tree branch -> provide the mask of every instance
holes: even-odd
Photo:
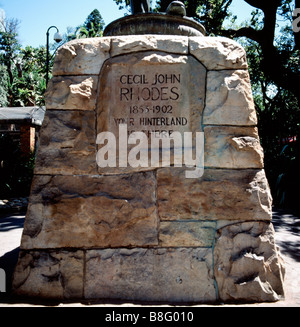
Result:
[[[255,30],[254,28],[250,27],[243,27],[237,30],[230,29],[226,30],[222,30],[222,35],[225,36],[232,38],[241,37],[246,37],[259,43],[261,42],[263,31],[261,30]]]
[[[245,2],[254,7],[260,9],[264,11],[269,9],[270,8],[275,6],[276,8],[280,6],[281,2],[281,0],[245,0]]]
[[[297,98],[300,104],[299,86],[300,84],[300,75],[285,67],[283,63],[280,55],[274,44],[273,45],[276,23],[276,12],[281,3],[281,0],[244,0],[249,4],[259,9],[263,10],[265,16],[264,23],[264,28],[261,30],[256,30],[250,27],[244,27],[237,30],[232,30],[222,31],[222,35],[230,37],[246,37],[257,42],[261,46],[262,52],[262,57],[261,66],[265,74],[274,82],[279,86],[292,92]]]
[[[228,13],[227,12],[227,11],[232,2],[233,1],[228,1],[224,0],[222,4],[222,8],[225,3],[224,12]]]

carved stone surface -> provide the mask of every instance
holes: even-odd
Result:
[[[212,247],[214,240],[214,236],[216,224],[215,222],[199,221],[195,222],[195,221],[190,222],[184,221],[161,221],[160,225],[159,236],[159,242],[162,247],[175,247],[179,244],[186,247]]]
[[[166,11],[167,14],[171,15],[182,16],[180,17],[186,16],[186,8],[182,1],[172,1],[167,8]]]
[[[249,302],[270,301],[277,301],[284,292],[283,287],[284,270],[283,261],[276,247],[274,239],[274,230],[272,224],[264,222],[243,222],[236,224],[227,226],[219,229],[216,236],[216,244],[214,251],[215,264],[214,269],[216,279],[218,286],[220,299],[223,301],[240,301],[246,298]]]
[[[15,288],[17,288],[19,295],[41,297],[39,298],[68,299],[83,298],[83,284],[84,270],[83,261],[84,255],[83,251],[55,251],[37,251],[33,250],[28,252],[20,251],[18,264],[15,269],[13,283]]]
[[[117,162],[119,158],[119,130],[120,123],[126,123],[128,132],[142,131],[148,135],[150,149],[150,132],[168,134],[174,132],[194,132],[201,131],[201,114],[204,107],[206,71],[204,67],[191,56],[165,53],[165,52],[144,51],[132,54],[120,55],[107,61],[100,77],[100,94],[97,109],[97,134],[106,131],[113,132],[116,137]],[[156,167],[133,167],[129,164],[124,168],[99,167],[99,173],[109,173],[113,174],[122,172],[126,173],[136,171],[153,169]],[[174,121],[172,126],[172,119],[178,120],[178,124]],[[124,52],[128,52],[127,48],[123,47]],[[149,41],[148,37],[144,39]]]
[[[182,35],[151,35],[115,36],[71,41],[60,48],[54,62],[53,78],[48,87],[46,99],[47,110],[40,136],[40,142],[18,263],[14,272],[13,287],[16,294],[57,299],[90,299],[208,303],[219,301],[228,302],[276,301],[284,296],[283,286],[284,266],[274,241],[274,231],[272,227],[272,198],[264,170],[263,151],[260,142],[245,52],[239,44],[227,38],[191,36],[186,29]],[[119,132],[121,122],[127,128],[125,134],[115,135],[109,149],[136,151],[130,157],[138,160],[142,154],[160,153],[164,148],[159,144],[150,151],[145,145],[151,143],[151,131],[190,133],[204,133],[204,171],[190,179],[186,172],[196,169],[193,157],[174,166],[179,154],[171,149],[172,163],[166,165],[160,157],[158,165],[118,167],[119,162],[129,164],[130,160],[116,160],[116,167],[100,167],[96,159],[108,140],[101,139],[102,132]],[[135,131],[146,133],[146,142],[142,145],[129,142],[129,135]],[[174,17],[172,21],[180,31],[181,17]],[[106,160],[110,156],[120,159],[119,153],[106,152]],[[194,142],[187,147],[193,150],[198,147]],[[178,144],[175,151],[183,148]],[[146,153],[135,149],[146,149]]]

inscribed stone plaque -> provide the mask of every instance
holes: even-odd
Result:
[[[123,140],[134,132],[143,132],[147,139],[149,150],[152,137],[162,138],[170,136],[174,132],[178,132],[183,136],[183,132],[201,132],[201,117],[204,104],[206,69],[197,60],[190,56],[147,51],[113,58],[106,62],[100,76],[100,99],[97,110],[97,134],[104,132],[112,132],[116,138],[116,155],[119,159],[119,140]],[[134,147],[130,144],[128,151]],[[119,128],[122,123],[122,132]]]

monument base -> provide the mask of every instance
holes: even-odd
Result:
[[[13,283],[14,293],[24,296],[65,300],[113,300],[182,303],[252,302],[276,301],[284,296],[283,285],[284,270],[282,260],[274,241],[274,230],[272,226],[272,199],[263,166],[263,154],[256,126],[257,122],[244,49],[237,43],[226,38],[196,36],[132,35],[75,40],[63,45],[59,50],[54,63],[53,77],[48,86],[46,100],[47,110],[40,137],[40,143],[18,261],[14,274]],[[114,149],[120,154],[122,139],[117,137],[121,122],[130,134],[140,130],[147,136],[150,131],[189,133],[204,133],[204,173],[192,178],[186,178],[186,170],[195,170],[195,166],[176,167],[159,162],[159,166],[124,164],[124,151],[116,161],[119,165],[112,167],[98,165],[105,142],[101,144],[101,133],[110,132],[115,136]],[[135,162],[141,159],[131,153],[128,157]]]
[[[167,232],[167,223],[163,228],[163,233],[168,234],[182,244],[190,242],[189,246],[177,247],[127,248],[87,249],[78,250],[72,249],[52,249],[21,251],[15,272],[14,285],[16,294],[23,296],[60,300],[104,300],[109,302],[113,300],[164,303],[234,303],[269,302],[281,300],[284,294],[282,284],[283,275],[282,262],[275,246],[273,237],[274,231],[270,223],[260,222],[232,223],[222,228],[216,229],[217,224],[212,222],[201,228],[194,223],[181,223],[177,228]],[[202,238],[202,242],[208,243],[201,246],[191,246],[192,234],[204,235],[209,234],[209,240]]]

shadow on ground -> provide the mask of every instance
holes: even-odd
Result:
[[[20,247],[18,247],[13,250],[9,252],[7,252],[4,256],[0,257],[0,267],[4,269],[6,274],[6,292],[10,293],[11,289],[12,277],[14,271],[14,267],[16,266],[18,258],[19,252]]]
[[[274,226],[276,232],[279,237],[276,238],[276,245],[278,245],[282,254],[292,257],[292,258],[300,263],[300,216],[299,212],[288,211],[283,209],[279,209],[273,208],[273,217],[272,222]]]
[[[19,228],[23,228],[24,223],[24,219],[20,219],[20,214],[18,214],[14,216],[3,216],[2,214],[2,218],[0,215],[0,231],[3,232],[4,232]]]

